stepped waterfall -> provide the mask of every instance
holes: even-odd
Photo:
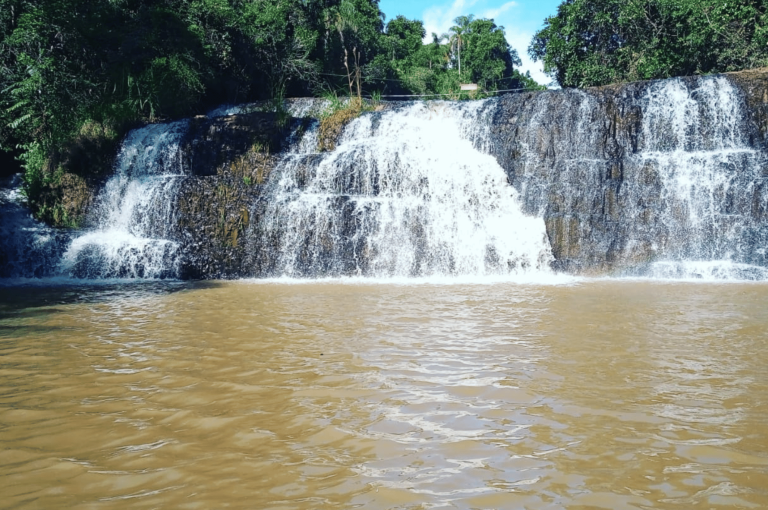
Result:
[[[63,257],[61,270],[70,275],[89,278],[155,278],[174,277],[178,275],[178,244],[168,239],[168,231],[172,228],[175,194],[179,181],[185,174],[180,147],[180,142],[188,127],[188,121],[179,121],[168,124],[157,124],[131,131],[124,140],[115,165],[115,174],[108,180],[99,196],[89,219],[94,228],[74,239]]]
[[[617,89],[550,91],[463,102],[432,101],[386,104],[381,111],[366,112],[346,125],[331,152],[318,152],[318,112],[323,102],[307,100],[289,103],[289,114],[308,121],[293,123],[265,181],[246,190],[248,199],[240,229],[226,249],[243,251],[236,268],[199,276],[309,278],[351,276],[378,278],[445,277],[537,277],[559,272],[657,278],[768,279],[768,197],[766,148],[742,91],[725,76],[644,82]],[[39,224],[32,229],[13,215],[14,230],[6,220],[0,233],[6,246],[3,276],[62,275],[83,278],[180,278],[205,248],[180,226],[179,200],[186,181],[210,178],[194,174],[190,166],[191,120],[142,127],[127,134],[116,160],[114,175],[100,188],[82,231],[58,233]],[[208,118],[234,118],[244,110],[227,106],[209,113]],[[219,228],[191,218],[201,232]],[[3,200],[6,210],[15,199],[9,191]],[[18,247],[47,246],[36,251]]]
[[[333,153],[315,154],[313,144],[299,143],[297,153],[289,153],[279,166],[267,193],[266,208],[253,233],[273,261],[268,274],[311,277],[343,275],[390,277],[508,274],[523,271],[548,271],[551,255],[543,219],[523,214],[516,191],[509,184],[505,173],[492,156],[480,150],[488,140],[488,124],[484,101],[466,104],[437,102],[408,104],[383,113],[360,117],[349,123]]]
[[[751,215],[753,206],[764,206],[766,197],[754,189],[764,183],[763,170],[766,162],[764,154],[750,146],[743,106],[728,81],[722,77],[703,80],[695,90],[689,90],[679,81],[664,82],[651,89],[645,98],[643,130],[644,146],[631,163],[637,167],[657,172],[663,182],[659,199],[664,206],[660,218],[669,239],[661,239],[669,245],[665,260],[654,263],[650,269],[652,274],[660,276],[686,276],[694,274],[737,276],[739,272],[764,280],[768,274],[764,268],[750,265],[755,262],[765,263],[766,234],[765,225],[756,224]]]

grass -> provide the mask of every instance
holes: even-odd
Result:
[[[332,97],[325,97],[330,101],[330,105],[320,117],[320,124],[318,134],[318,152],[331,151],[335,149],[336,142],[344,127],[350,122],[366,111],[371,111],[375,109],[375,105],[357,97],[353,97],[343,103],[337,96],[333,95]]]

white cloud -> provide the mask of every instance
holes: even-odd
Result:
[[[509,1],[497,8],[489,9],[483,12],[478,16],[481,18],[496,19],[511,8],[517,6],[517,3],[513,1]]]
[[[434,32],[439,35],[447,32],[454,23],[454,19],[459,16],[469,14],[468,9],[475,4],[478,0],[456,0],[450,5],[438,5],[432,6],[425,10],[423,16],[424,24],[426,32],[425,42],[431,42],[431,34]]]
[[[505,29],[507,41],[512,48],[516,50],[520,58],[522,64],[519,68],[523,73],[530,71],[532,78],[541,84],[548,85],[551,80],[543,71],[543,67],[541,62],[535,62],[528,56],[528,47],[533,36],[533,32],[519,31],[512,29],[507,25]]]

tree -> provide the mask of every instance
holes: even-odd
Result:
[[[768,64],[768,3],[763,0],[589,0],[566,0],[559,7],[556,15],[546,19],[544,28],[535,34],[528,51],[532,58],[543,62],[545,70],[563,87],[580,87],[600,85],[616,82],[718,72],[734,71]]]
[[[383,14],[378,8],[378,0],[342,0],[340,4],[327,8],[324,13],[326,31],[336,31],[335,44],[326,37],[325,50],[325,60],[328,71],[337,72],[336,61],[343,64],[350,95],[353,95],[353,86],[356,85],[358,97],[362,95],[362,69],[375,60],[381,49],[381,38],[383,30]]]
[[[306,24],[301,11],[289,0],[263,0],[257,3],[253,2],[246,5],[244,20],[244,29],[252,41],[253,52],[257,56],[261,72],[267,77],[271,98],[280,98],[284,96],[288,82],[293,79],[309,81],[317,78],[317,65],[310,60],[310,53],[315,43],[313,39],[314,33],[302,29]]]
[[[517,75],[514,66],[520,66],[521,62],[515,50],[510,47],[506,40],[503,28],[496,25],[492,19],[478,19],[471,21],[467,27],[465,35],[465,68],[470,80],[486,89],[496,88],[499,82],[504,79],[510,79]]]
[[[461,78],[461,49],[465,38],[470,29],[470,23],[474,20],[474,15],[464,16],[463,15],[458,17],[454,20],[455,25],[449,29],[448,37],[452,50],[455,48],[458,56],[458,67],[459,75]]]
[[[387,52],[391,57],[391,61],[406,60],[412,57],[418,53],[422,46],[422,41],[426,33],[424,27],[423,22],[419,20],[410,20],[401,15],[389,21],[386,25],[384,37]]]

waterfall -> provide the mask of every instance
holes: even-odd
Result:
[[[78,232],[50,229],[32,219],[20,204],[18,185],[0,193],[0,276],[64,276],[91,278],[177,278],[185,275],[308,278],[354,276],[369,278],[537,278],[555,272],[628,277],[768,280],[768,156],[749,90],[737,87],[730,77],[710,76],[644,82],[597,89],[534,92],[466,102],[435,101],[391,103],[359,116],[344,127],[333,152],[318,152],[319,119],[331,102],[315,99],[291,100],[284,105],[291,129],[277,133],[268,102],[216,108],[205,117],[143,127],[127,134],[116,159],[114,173],[101,188],[85,220],[87,228]],[[279,154],[254,153],[261,136],[284,137]]]
[[[765,203],[765,196],[754,189],[763,179],[761,171],[766,162],[764,154],[752,146],[748,130],[749,123],[744,102],[731,83],[724,76],[703,78],[693,83],[678,79],[652,83],[643,98],[642,144],[634,162],[647,173],[655,173],[661,182],[659,222],[661,257],[649,269],[648,274],[658,277],[672,277],[718,279],[737,278],[768,279],[768,270],[752,265],[756,262],[764,266],[765,227],[755,223],[752,212],[754,201]]]
[[[508,182],[506,174],[494,158],[481,150],[489,142],[488,103],[480,101],[468,103],[422,102],[396,107],[389,111],[364,115],[352,121],[345,129],[334,151],[326,154],[306,153],[317,146],[312,128],[305,136],[316,144],[301,143],[295,152],[286,156],[274,174],[255,235],[265,251],[269,275],[299,277],[357,275],[374,277],[479,276],[548,272],[551,256],[543,219],[522,213],[517,193]]]
[[[88,218],[88,223],[95,226],[73,240],[60,263],[62,272],[71,276],[90,278],[158,278],[179,277],[179,244],[168,239],[168,231],[172,228],[175,192],[184,173],[180,144],[188,128],[188,120],[165,124],[153,124],[129,132],[123,142],[115,164],[115,172],[102,189]]]
[[[731,279],[768,279],[766,248],[768,244],[766,156],[743,93],[725,76],[713,76],[642,82],[614,88],[553,91],[527,95],[508,96],[498,101],[491,152],[508,172],[515,188],[519,191],[525,213],[544,217],[557,269],[579,273],[662,278]]]
[[[69,241],[69,232],[51,228],[39,221],[35,220],[25,206],[20,175],[15,175],[6,182],[0,182],[0,278],[17,277],[15,278],[48,277],[54,275],[57,264]]]

